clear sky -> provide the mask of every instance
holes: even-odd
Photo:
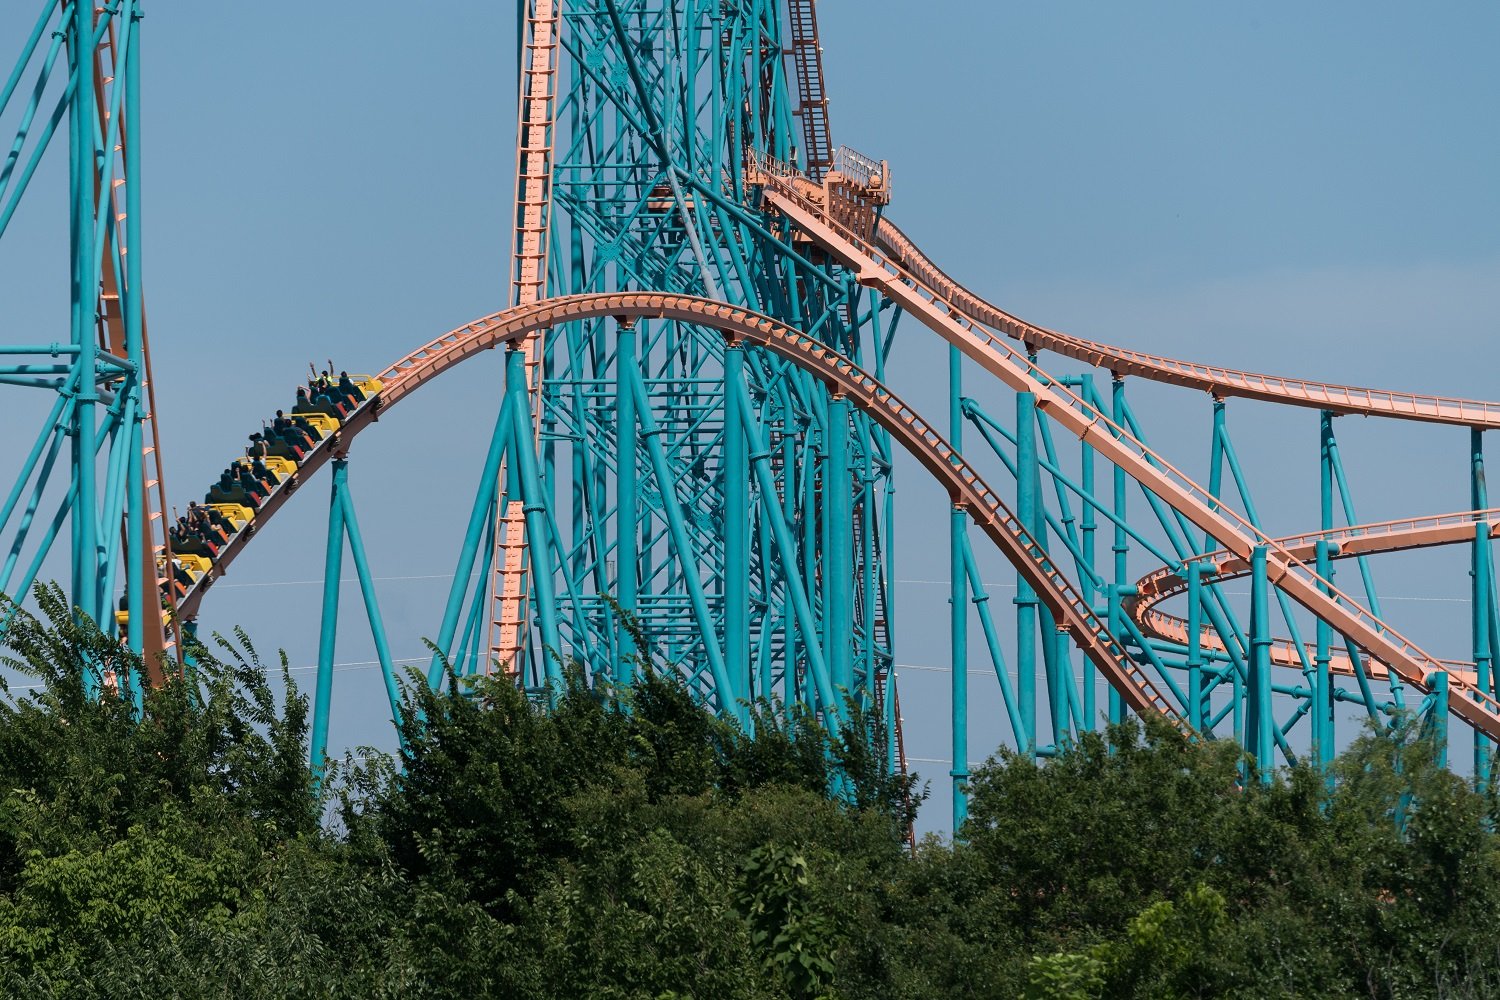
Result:
[[[824,0],[819,6],[834,139],[893,163],[893,217],[951,272],[1025,317],[1079,334],[1163,354],[1338,381],[1493,398],[1500,261],[1499,7],[1490,3],[984,3]],[[314,362],[375,371],[437,334],[503,305],[514,156],[514,5],[486,3],[154,3],[144,24],[145,273],[170,489],[181,503],[200,492]],[[420,636],[434,633],[500,385],[498,357],[445,375],[443,392],[420,393],[357,445],[350,475],[377,574],[388,577],[381,596],[397,656],[420,656]],[[947,632],[944,585],[946,563],[944,498],[909,462],[900,468],[898,653],[911,749],[936,792],[924,822],[946,823],[946,674]],[[314,663],[327,484],[320,478],[278,517],[204,606],[206,628],[243,624],[264,648],[285,647],[294,667]],[[1464,433],[1347,420],[1340,427],[1365,519],[1452,510],[1465,504]],[[66,239],[61,158],[55,158],[0,246],[0,316],[7,341],[66,339]],[[1235,403],[1231,419],[1272,530],[1297,531],[1316,525],[1315,416]],[[346,590],[333,736],[338,744],[391,742],[356,594]],[[1193,473],[1207,455],[1207,401],[1171,392],[1143,399],[1154,441]],[[1462,598],[1468,583],[1452,554],[1380,569],[1395,597]],[[1390,604],[1391,616],[1442,655],[1464,655],[1463,606],[1431,601]],[[906,395],[941,414],[944,351],[913,327],[901,344]],[[0,483],[8,483],[41,415],[33,398],[0,392]],[[39,5],[19,0],[0,8],[0,63],[7,67]],[[975,759],[987,754],[999,704],[975,678]]]

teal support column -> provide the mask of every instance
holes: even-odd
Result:
[[[131,123],[124,136],[124,153],[127,168],[125,246],[125,288],[121,289],[127,359],[138,367],[130,383],[136,398],[131,434],[131,467],[128,484],[128,500],[126,589],[128,606],[133,610],[129,618],[127,642],[131,651],[139,653],[144,647],[143,615],[133,612],[149,600],[157,600],[153,556],[147,540],[143,424],[147,402],[140,387],[144,376],[141,216],[141,182],[139,50],[141,12],[131,3],[129,15],[133,23],[126,47],[125,98],[125,122]]]
[[[548,499],[541,482],[534,445],[535,435],[527,393],[524,351],[513,345],[506,353],[506,376],[507,396],[512,397],[511,413],[513,422],[511,460],[519,470],[526,528],[527,551],[531,572],[531,585],[543,647],[541,652],[551,700],[556,698],[564,682],[558,659],[561,653],[556,611],[555,578],[546,512]]]
[[[1267,568],[1267,547],[1258,544],[1252,551],[1251,565],[1250,682],[1248,686],[1250,698],[1247,732],[1248,750],[1253,753],[1262,784],[1269,784],[1272,776],[1274,739],[1272,730],[1275,724],[1272,702],[1269,650],[1270,646]]]
[[[310,765],[316,779],[321,780],[326,754],[328,724],[331,701],[332,672],[335,655],[345,526],[342,494],[347,478],[347,460],[335,458],[333,465],[325,564],[325,572],[317,673],[315,688],[310,753]]]
[[[98,399],[95,344],[98,297],[97,260],[94,253],[96,227],[105,224],[94,208],[97,182],[95,131],[97,127],[93,4],[73,4],[69,51],[72,93],[70,116],[70,189],[72,204],[71,250],[73,261],[71,297],[72,343],[78,350],[78,392],[74,415],[73,453],[76,494],[72,515],[74,544],[72,601],[97,622],[102,619],[98,589],[99,563],[97,528],[98,507],[96,478],[97,408]]]
[[[768,503],[763,509],[768,518],[782,571],[782,579],[804,642],[808,676],[806,687],[815,690],[817,698],[824,703],[830,729],[836,729],[843,722],[842,707],[834,697],[831,679],[818,637],[816,623],[806,589],[796,570],[796,545],[789,522],[774,505]],[[776,490],[765,436],[755,416],[747,388],[742,384],[733,387],[751,448],[752,466],[762,497],[774,497]],[[790,495],[793,488],[789,483],[785,490]]]
[[[1014,600],[1017,607],[1017,690],[1021,714],[1026,730],[1019,748],[1023,754],[1035,756],[1037,741],[1036,714],[1036,649],[1038,630],[1038,602],[1036,593],[1023,574],[1017,573],[1017,595]],[[1016,435],[1017,518],[1030,532],[1036,523],[1039,504],[1039,484],[1036,477],[1037,457],[1035,434],[1035,394],[1025,392],[1017,394],[1017,412]]]
[[[1471,620],[1472,654],[1475,665],[1476,683],[1481,692],[1492,693],[1494,689],[1493,651],[1490,642],[1490,613],[1492,597],[1489,569],[1489,532],[1487,523],[1477,524],[1471,555]],[[1478,428],[1470,428],[1470,491],[1471,508],[1476,511],[1488,509],[1487,490],[1483,449],[1483,431]],[[1475,729],[1473,754],[1475,786],[1481,792],[1488,790],[1491,774],[1491,744],[1487,737]]]
[[[1437,670],[1430,675],[1431,689],[1431,702],[1429,708],[1426,728],[1428,737],[1434,742],[1438,766],[1447,767],[1448,757],[1449,673],[1445,670]]]
[[[735,704],[734,687],[729,678],[702,584],[695,547],[688,534],[681,506],[673,489],[675,477],[660,439],[660,431],[651,413],[643,379],[635,371],[631,380],[631,390],[636,396],[637,419],[659,487],[673,552],[681,572],[681,580],[688,594],[693,616],[703,642],[703,648],[712,676],[720,710],[727,714],[735,714],[744,722],[744,707]]]
[[[1318,619],[1315,654],[1315,678],[1313,732],[1314,756],[1318,766],[1327,776],[1327,781],[1332,782],[1331,767],[1334,755],[1334,694],[1330,667],[1332,631],[1327,622]],[[1320,540],[1316,546],[1316,573],[1329,584],[1319,586],[1325,594],[1331,593],[1333,544]]]
[[[824,515],[828,528],[828,548],[823,568],[829,583],[827,617],[829,629],[828,656],[837,696],[843,698],[853,692],[853,572],[852,533],[853,527],[849,445],[850,402],[842,393],[834,393],[827,404],[827,457],[823,483]]]
[[[435,689],[442,680],[444,658],[451,656],[463,603],[481,541],[495,517],[499,471],[506,444],[513,435],[513,419],[511,413],[514,397],[506,392],[498,413],[467,528],[436,642],[440,653],[434,654],[428,673],[428,684]]]
[[[774,484],[774,475],[765,459],[769,459],[769,441],[756,443],[761,436],[758,429],[752,439],[752,468],[759,484],[761,495],[766,498],[764,512],[774,531],[778,524],[784,527],[795,522],[796,505],[795,470],[795,442],[789,434],[780,443],[782,485],[780,510],[774,508],[778,494]],[[792,606],[783,614],[784,663],[783,670],[783,699],[788,706],[804,701],[811,706],[814,700],[803,696],[804,685],[799,677],[799,664],[803,662],[802,644],[799,640],[799,623],[811,616],[789,599],[787,603]],[[795,548],[789,529],[775,535],[778,564],[789,595],[794,581],[801,585],[796,572]],[[742,425],[748,429],[753,425],[742,417]],[[814,637],[809,645],[819,646]]]
[[[634,616],[638,610],[639,573],[638,428],[632,379],[638,368],[636,332],[632,324],[618,329],[616,368],[616,509],[615,513],[616,599],[624,612]],[[615,662],[615,682],[622,688],[634,683],[636,658],[625,654],[634,642],[622,624],[617,630],[616,644],[621,651]],[[647,650],[638,650],[640,656],[646,656]]]
[[[741,343],[733,343],[725,350],[724,433],[723,455],[725,484],[725,496],[723,516],[725,545],[725,661],[731,680],[738,687],[738,699],[749,701],[758,696],[770,697],[770,690],[756,691],[751,674],[749,610],[749,585],[751,573],[749,542],[749,479],[748,458],[741,414],[734,402],[733,386],[744,381],[745,349]]]
[[[1186,664],[1188,675],[1188,714],[1190,726],[1197,732],[1205,732],[1205,710],[1202,645],[1202,581],[1203,565],[1194,559],[1186,567],[1188,587],[1188,646]]]
[[[967,510],[955,504],[950,511],[950,656],[951,766],[953,829],[956,836],[967,816],[968,738],[968,616],[969,582],[967,562]],[[962,399],[962,355],[956,347],[950,345],[948,353],[949,388],[949,438],[954,451],[961,451],[963,422]],[[1017,747],[1024,751],[1032,742],[1025,732],[1017,732],[1015,736]]]
[[[1097,519],[1094,505],[1095,487],[1095,449],[1085,442],[1080,445],[1081,485],[1085,499],[1081,505],[1081,544],[1083,559],[1087,572],[1083,573],[1079,582],[1081,595],[1090,608],[1094,607],[1095,586],[1093,574],[1097,574],[1096,551]],[[1082,726],[1087,733],[1093,731],[1097,723],[1097,669],[1091,659],[1085,655],[1083,659]],[[1086,374],[1081,377],[1081,396],[1086,400],[1094,397],[1093,376]]]
[[[968,701],[967,596],[968,584],[965,553],[967,509],[956,504],[950,511],[950,558],[953,564],[950,622],[952,636],[951,711],[952,762],[950,771],[953,801],[953,829],[956,836],[967,816],[968,744]],[[1032,741],[1024,734],[1017,734],[1018,745],[1025,751]]]
[[[355,568],[391,711],[391,717],[399,732],[401,700],[399,686],[394,671],[386,632],[355,511],[351,492],[348,488],[346,476],[347,461],[335,461],[335,490],[341,510],[341,516]],[[344,479],[337,473],[345,473]],[[320,681],[322,664],[320,659]]]
[[[1334,756],[1335,729],[1333,684],[1330,670],[1332,635],[1331,625],[1319,617],[1316,621],[1315,671],[1317,680],[1315,729],[1316,756],[1319,766],[1327,775]],[[1334,479],[1333,458],[1334,452],[1333,413],[1321,410],[1319,428],[1320,482],[1320,529],[1327,532],[1333,528],[1334,514]],[[1331,584],[1333,571],[1332,562],[1333,548],[1326,542],[1318,544],[1316,571],[1321,578]],[[1331,593],[1331,586],[1323,586],[1324,593]],[[1333,777],[1329,774],[1327,780],[1331,783]]]
[[[1125,526],[1127,519],[1127,483],[1125,471],[1117,465],[1113,467],[1112,500],[1115,527],[1112,551],[1114,559],[1113,570],[1113,584],[1109,598],[1109,627],[1117,639],[1123,639],[1125,632],[1119,618],[1119,589],[1130,585],[1127,562],[1129,547]],[[1123,378],[1117,376],[1112,379],[1112,419],[1117,426],[1125,426],[1126,416],[1125,383]],[[1125,705],[1118,691],[1111,687],[1108,702],[1110,723],[1117,724],[1123,721],[1125,716]]]

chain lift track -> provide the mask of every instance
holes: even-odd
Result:
[[[556,104],[559,28],[564,0],[526,0],[516,182],[517,195],[514,216],[514,253],[512,261],[512,303],[518,306],[530,305],[545,297],[551,225],[554,111]],[[491,586],[491,619],[488,662],[518,675],[528,619],[527,544],[523,503],[515,498],[498,500]],[[538,331],[524,342],[527,394],[531,405],[532,425],[539,435],[542,424],[542,370],[546,331]],[[507,469],[503,466],[496,496],[505,498]]]

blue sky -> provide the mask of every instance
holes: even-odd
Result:
[[[1499,7],[1486,3],[899,3],[826,0],[819,6],[834,139],[892,162],[895,198],[889,213],[951,272],[1025,317],[1090,337],[1170,355],[1347,382],[1493,398],[1500,267]],[[503,304],[514,155],[514,7],[487,3],[174,4],[156,0],[145,23],[145,262],[151,330],[173,496],[197,494],[313,361],[375,371],[429,338]],[[420,393],[358,445],[350,472],[377,575],[391,577],[381,594],[397,655],[420,655],[420,637],[435,630],[500,380],[498,358],[446,375],[443,395]],[[205,606],[205,626],[244,625],[263,647],[285,646],[294,667],[314,663],[326,482],[318,481],[277,519]],[[1463,432],[1352,420],[1340,426],[1366,519],[1458,509],[1465,501]],[[9,340],[65,336],[66,247],[59,159],[0,244],[0,302]],[[945,601],[945,561],[943,496],[912,464],[901,468],[899,661],[941,667],[946,655]],[[1237,403],[1230,418],[1273,529],[1302,530],[1316,522],[1315,417]],[[333,736],[336,743],[391,743],[356,593],[346,592]],[[1146,394],[1142,403],[1162,448],[1192,471],[1206,454],[1207,402],[1191,393]],[[935,761],[947,757],[945,674],[911,669],[901,678],[913,754]],[[1445,655],[1463,655],[1462,608],[1432,601],[1392,606],[1392,616]],[[941,413],[943,350],[914,328],[901,344],[908,397]],[[1395,563],[1389,593],[1441,598],[1468,590],[1453,557]],[[28,0],[0,10],[0,62],[8,63],[37,6]],[[996,707],[977,678],[973,757],[986,755]],[[28,428],[37,400],[7,391],[0,412]],[[0,481],[30,442],[28,430],[0,441]],[[944,781],[936,780],[926,823],[945,823]]]

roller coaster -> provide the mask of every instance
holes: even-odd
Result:
[[[1493,653],[1500,643],[1491,543],[1500,521],[1485,492],[1483,432],[1500,425],[1500,403],[1337,385],[1182,361],[1086,339],[1026,322],[952,279],[886,216],[894,194],[892,164],[832,143],[814,0],[521,0],[516,189],[505,308],[437,337],[373,374],[314,373],[207,491],[172,524],[155,412],[139,252],[140,0],[46,0],[0,95],[0,122],[16,134],[0,173],[0,239],[51,145],[67,146],[72,290],[68,341],[0,346],[0,386],[55,396],[0,508],[0,592],[25,596],[54,548],[69,554],[67,591],[80,614],[108,625],[147,666],[118,682],[128,696],[160,682],[184,660],[200,607],[239,556],[325,464],[333,467],[311,752],[316,767],[325,759],[344,552],[350,551],[393,713],[400,713],[399,685],[347,475],[353,444],[402,400],[465,361],[504,356],[495,421],[462,535],[427,682],[498,672],[547,703],[573,661],[604,691],[625,691],[646,661],[677,672],[707,706],[743,721],[757,699],[803,704],[834,726],[855,710],[877,719],[891,767],[907,767],[897,679],[894,471],[899,448],[947,492],[948,503],[915,529],[949,542],[954,827],[963,821],[971,711],[1002,717],[1010,745],[1023,755],[1053,756],[1080,733],[1133,714],[1162,715],[1196,737],[1239,740],[1263,780],[1283,761],[1327,766],[1357,712],[1378,731],[1407,732],[1410,719],[1444,746],[1451,717],[1473,732],[1475,782],[1487,784],[1500,722]],[[1469,510],[1361,524],[1334,429],[1349,414],[1468,428]],[[1231,398],[1314,411],[1320,448],[1317,529],[1285,538],[1265,532],[1226,420]],[[1402,634],[1381,609],[1370,560],[1377,555],[1440,545],[1469,549],[1471,617],[1467,660],[1439,659]],[[1151,445],[1126,389],[1142,381],[1211,401],[1208,483],[1197,484]],[[890,363],[898,334],[948,375],[949,408],[939,427],[896,393],[914,375]],[[970,633],[995,671],[998,705],[969,704]],[[1012,616],[990,604],[982,568],[998,556],[1016,577]],[[1335,586],[1335,571],[1352,561],[1356,585]],[[922,623],[907,623],[906,642],[922,643]]]

